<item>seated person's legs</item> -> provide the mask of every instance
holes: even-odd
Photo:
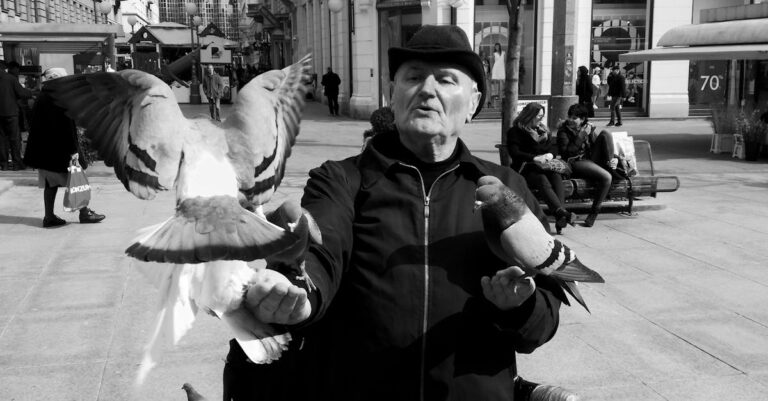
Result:
[[[609,168],[609,163],[614,157],[614,144],[612,134],[606,130],[602,130],[597,137],[591,147],[591,151],[590,160],[602,167]]]
[[[609,192],[612,180],[612,174],[591,160],[580,160],[572,164],[573,174],[571,175],[575,178],[582,178],[593,183],[595,187],[595,192],[593,195],[593,204],[589,215],[585,221],[586,226],[592,226],[598,215],[602,204]]]
[[[524,175],[528,184],[531,189],[538,190],[548,207],[551,215],[554,215],[557,210],[562,208],[563,191],[562,180],[555,179],[551,180],[555,182],[554,186],[546,173],[539,171],[530,170],[524,171]],[[555,175],[559,177],[559,173]]]

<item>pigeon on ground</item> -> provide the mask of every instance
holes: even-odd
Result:
[[[160,309],[137,378],[137,384],[141,384],[158,359],[163,345],[176,344],[191,327],[200,309],[221,319],[229,325],[248,356],[254,363],[267,363],[279,357],[291,336],[260,322],[242,306],[245,288],[259,280],[288,280],[277,272],[249,268],[246,262],[260,259],[288,248],[299,240],[295,234],[267,221],[262,205],[269,201],[282,179],[286,162],[296,138],[310,74],[310,58],[306,57],[285,69],[262,73],[242,88],[230,116],[222,124],[206,118],[188,119],[184,117],[169,86],[155,76],[136,70],[68,76],[47,82],[44,88],[78,125],[86,128],[86,133],[108,166],[113,166],[117,176],[128,190],[141,199],[153,199],[158,192],[174,188],[176,200],[175,215],[164,222],[148,228],[125,252],[138,260],[160,264],[139,264],[139,268],[160,291]]]
[[[186,391],[188,401],[207,401],[207,398],[206,398],[196,391],[192,385],[188,383],[184,383],[182,387],[182,389]]]
[[[267,215],[268,221],[294,234],[299,239],[295,243],[286,249],[275,254],[271,255],[266,258],[268,266],[277,265],[286,265],[291,266],[298,265],[301,274],[296,278],[305,282],[309,291],[317,290],[306,271],[304,257],[310,243],[322,244],[322,236],[319,227],[314,219],[308,211],[300,207],[299,203],[294,200],[286,200],[280,207]]]
[[[501,182],[497,177],[485,176],[479,179],[476,193],[475,209],[481,210],[485,235],[490,248],[496,256],[508,263],[520,266],[527,276],[542,274],[552,278],[580,304],[589,311],[577,287],[577,282],[603,283],[604,279],[596,272],[583,265],[576,257],[575,253],[567,246],[547,233],[540,222],[527,206],[524,200]],[[565,304],[570,305],[564,293],[559,296]]]

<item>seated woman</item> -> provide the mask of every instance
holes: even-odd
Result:
[[[555,227],[559,235],[566,224],[572,224],[573,214],[564,209],[564,190],[561,175],[556,172],[542,169],[538,164],[542,163],[555,157],[552,152],[556,152],[551,143],[549,130],[542,122],[545,110],[541,104],[533,102],[526,105],[513,122],[512,127],[506,132],[508,151],[512,159],[511,167],[525,177],[529,187],[539,191],[548,207],[549,211],[556,219]]]
[[[592,227],[599,213],[601,206],[609,191],[617,164],[618,160],[614,155],[613,139],[609,131],[602,130],[599,135],[595,135],[595,127],[588,122],[588,112],[583,105],[575,104],[568,109],[568,118],[559,128],[557,134],[558,151],[562,158],[570,163],[573,178],[582,178],[594,183],[596,190],[590,213],[583,224],[588,227]]]

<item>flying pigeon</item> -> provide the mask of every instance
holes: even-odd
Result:
[[[194,323],[199,309],[226,321],[249,358],[256,363],[267,363],[278,358],[290,339],[290,335],[260,322],[242,306],[244,290],[258,280],[288,280],[277,272],[252,268],[246,263],[282,251],[297,242],[297,235],[267,221],[263,209],[280,183],[297,134],[309,77],[309,56],[284,69],[266,72],[251,80],[240,92],[232,114],[221,124],[206,118],[188,119],[184,117],[169,86],[154,76],[137,70],[77,75],[49,81],[44,89],[86,133],[108,166],[114,166],[116,175],[128,190],[141,199],[153,199],[158,192],[174,188],[176,198],[175,214],[164,222],[146,229],[125,252],[140,261],[162,264],[140,264],[139,268],[160,291],[159,313],[137,377],[137,384],[141,384],[158,359],[162,345],[175,345]]]
[[[305,266],[304,256],[311,242],[322,244],[322,236],[319,227],[314,219],[308,211],[300,207],[297,201],[293,200],[287,200],[278,208],[267,215],[267,219],[272,223],[283,228],[292,233],[298,238],[296,242],[286,249],[275,254],[271,255],[266,258],[268,265],[291,265],[298,264],[301,274],[296,278],[306,282],[309,291],[317,289],[306,271]]]
[[[481,209],[484,232],[490,248],[496,256],[507,263],[520,266],[528,277],[541,274],[551,277],[580,304],[589,311],[576,285],[578,281],[584,282],[603,283],[604,279],[596,272],[583,265],[576,257],[575,253],[563,243],[549,235],[536,217],[530,210],[522,198],[517,195],[497,178],[492,176],[483,176],[478,181],[478,187],[475,194],[475,209]],[[570,305],[563,293],[560,297],[563,302]]]
[[[176,214],[126,249],[127,254],[140,260],[170,263],[197,263],[218,260],[255,260],[284,249],[295,241],[295,237],[265,220],[262,206],[269,200],[283,178],[286,162],[299,130],[300,116],[308,86],[310,63],[309,56],[282,70],[274,70],[259,75],[242,88],[230,117],[220,124],[207,118],[188,119],[184,117],[169,86],[153,75],[132,69],[111,73],[80,74],[49,81],[44,88],[78,125],[86,128],[86,133],[108,166],[113,166],[117,176],[128,190],[141,199],[153,199],[158,192],[174,188],[176,196]]]

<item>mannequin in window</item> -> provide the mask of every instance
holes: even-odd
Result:
[[[493,94],[494,107],[501,107],[498,102],[501,98],[501,91],[505,78],[505,65],[506,53],[502,49],[501,44],[497,42],[494,45],[491,76],[493,87]]]

